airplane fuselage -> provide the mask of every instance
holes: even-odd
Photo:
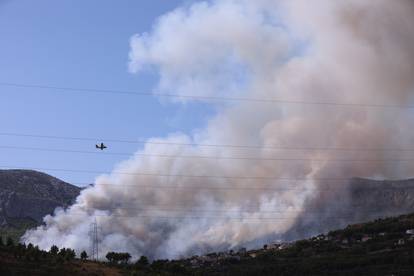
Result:
[[[102,150],[103,150],[107,148],[102,142],[100,145],[96,145],[96,148]]]

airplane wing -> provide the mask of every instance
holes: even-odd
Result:
[[[96,148],[99,149],[101,149],[102,150],[107,148],[108,147],[104,145],[104,143],[99,144],[101,145],[96,144]]]

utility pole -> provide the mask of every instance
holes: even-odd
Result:
[[[91,250],[91,254],[90,255],[92,260],[93,260],[97,261],[99,258],[99,249],[98,242],[99,244],[98,235],[98,226],[96,218],[95,218],[94,222],[90,225],[90,230],[89,234],[90,236]]]

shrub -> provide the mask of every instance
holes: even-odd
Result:
[[[131,255],[128,253],[122,253],[112,252],[108,252],[106,255],[106,260],[107,258],[109,262],[115,264],[123,263],[124,264],[128,263],[129,259],[130,261]]]
[[[10,237],[8,237],[6,243],[7,247],[13,247],[14,246],[14,242],[12,238]]]
[[[75,259],[76,255],[75,251],[72,249],[68,248],[67,250],[66,248],[66,252],[64,256],[65,260],[70,261],[74,259]]]
[[[86,260],[88,257],[87,253],[84,251],[82,251],[80,255],[81,260]]]
[[[55,245],[53,245],[50,249],[50,254],[55,255],[57,255],[59,251],[59,248]]]
[[[139,260],[136,263],[137,265],[146,267],[147,266],[149,265],[149,262],[147,257],[145,256],[141,256]]]

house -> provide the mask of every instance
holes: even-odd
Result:
[[[406,229],[406,234],[413,235],[414,235],[414,229],[408,229],[407,231]]]
[[[397,243],[397,245],[405,245],[405,240],[403,239],[399,239]]]
[[[258,254],[256,253],[258,252],[251,252],[247,255],[249,255],[249,257],[254,258],[256,258]]]
[[[366,236],[363,236],[361,240],[362,242],[366,242],[372,239],[370,236],[364,235]]]
[[[218,260],[224,260],[230,257],[230,254],[229,254],[225,252],[222,252],[218,253]]]
[[[323,240],[327,241],[331,241],[332,239],[332,237],[330,236],[325,236],[325,239]]]
[[[196,268],[200,267],[200,266],[202,262],[199,256],[194,256],[189,260],[191,267]]]
[[[268,245],[267,249],[269,250],[272,249],[278,249],[280,245],[281,244],[275,243]]]
[[[320,235],[313,237],[309,240],[314,241],[321,241],[326,239],[324,238],[326,238],[324,234],[320,234]]]
[[[200,260],[198,261],[204,264],[208,264],[215,263],[218,261],[218,255],[215,253],[209,253],[211,254],[204,255],[196,259]]]
[[[236,261],[240,261],[241,259],[241,257],[237,255],[232,255],[234,256],[230,256],[226,259],[229,260]]]
[[[279,245],[278,249],[281,250],[291,247],[291,244],[287,243],[283,243]]]

